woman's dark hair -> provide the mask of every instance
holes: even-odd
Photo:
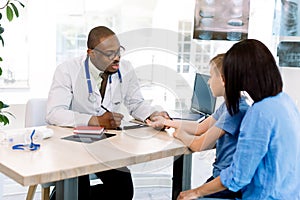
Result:
[[[273,56],[267,47],[260,41],[253,39],[247,39],[233,45],[227,52],[224,57],[223,64],[223,71],[225,82],[226,103],[229,113],[233,115],[239,111],[239,106],[240,92],[245,91],[249,94],[255,103],[267,97],[276,95],[282,91],[282,87],[283,85],[280,73]]]

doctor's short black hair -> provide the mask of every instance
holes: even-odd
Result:
[[[104,26],[97,26],[90,30],[87,41],[87,47],[90,49],[94,49],[98,44],[109,36],[114,35],[116,34],[110,29]]]

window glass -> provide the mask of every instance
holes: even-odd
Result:
[[[29,54],[28,37],[26,28],[28,20],[26,10],[17,3],[14,5],[18,8],[19,14],[18,18],[14,15],[13,19],[10,23],[6,18],[6,12],[1,10],[2,17],[0,25],[4,28],[4,32],[1,35],[4,41],[4,45],[2,48],[2,44],[0,41],[0,57],[4,60],[0,64],[1,64],[2,74],[0,77],[0,88],[28,88],[28,74]]]

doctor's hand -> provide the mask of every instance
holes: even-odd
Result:
[[[92,116],[90,120],[89,121],[88,125],[93,126],[102,126],[106,128],[107,129],[114,129],[118,128],[121,124],[121,120],[122,120],[124,116],[122,114],[113,112],[106,112],[101,116]]]
[[[165,122],[167,119],[161,116],[154,116],[156,117],[152,117],[152,120],[148,119],[146,121],[147,125],[152,127],[156,129],[160,129],[165,126]]]
[[[149,117],[149,118],[152,122],[154,118],[158,116],[160,116],[166,119],[171,119],[169,115],[166,111],[162,111],[160,112],[156,111],[152,113]]]
[[[122,120],[124,116],[122,114],[113,112],[106,112],[101,116],[97,116],[99,124],[107,129],[114,129],[118,128],[121,124],[121,120]]]
[[[156,129],[160,130],[164,130],[166,128],[171,128],[168,126],[166,126],[166,120],[170,120],[171,119],[169,115],[166,111],[164,111],[158,112],[156,111],[154,112],[150,115],[146,121],[146,123],[150,126],[151,126]]]

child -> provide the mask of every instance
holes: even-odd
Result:
[[[249,106],[246,102],[244,96],[239,103],[239,112],[233,115],[230,115],[227,110],[225,102],[210,116],[202,122],[198,123],[194,121],[178,120],[167,120],[161,117],[155,117],[154,121],[148,121],[148,124],[153,127],[160,127],[162,126],[175,128],[174,137],[179,139],[193,151],[202,151],[216,147],[216,159],[213,165],[213,176],[206,181],[210,181],[219,175],[221,170],[224,169],[230,165],[232,161],[232,156],[235,151],[237,142],[240,124],[245,113]],[[224,54],[219,54],[210,61],[210,78],[208,82],[212,92],[215,97],[225,97],[224,81],[222,75],[222,63]],[[240,192],[234,192],[228,190],[210,195],[210,197],[225,198],[231,198],[240,197]]]

